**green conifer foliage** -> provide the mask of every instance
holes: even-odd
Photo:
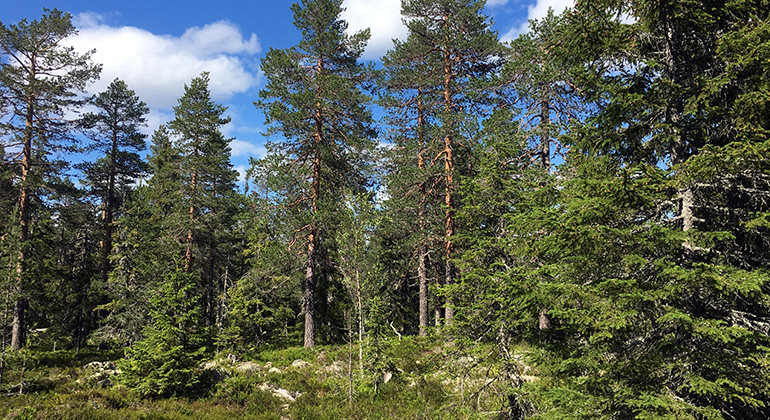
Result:
[[[152,397],[177,396],[188,396],[195,393],[200,385],[201,377],[200,363],[211,354],[208,332],[203,328],[199,296],[196,290],[196,280],[189,274],[180,268],[166,276],[150,296],[150,325],[145,327],[144,338],[126,350],[126,358],[119,361],[118,365],[121,371],[119,378],[120,382],[130,387],[143,396]]]
[[[435,157],[441,155],[442,139],[436,134],[437,117],[441,104],[438,92],[441,81],[440,73],[436,71],[440,64],[438,55],[413,27],[405,41],[394,40],[394,48],[383,57],[384,72],[380,82],[381,94],[380,103],[387,111],[386,122],[390,129],[388,134],[393,145],[385,153],[386,171],[384,178],[389,198],[384,204],[388,223],[382,223],[379,235],[386,249],[384,256],[388,261],[399,260],[402,264],[385,264],[387,278],[404,279],[400,283],[408,285],[416,275],[418,286],[418,324],[421,336],[426,334],[429,323],[429,285],[440,277],[436,269],[438,261],[432,262],[429,255],[440,255],[439,247],[444,233],[440,228],[443,220],[440,191],[443,168]],[[401,293],[401,306],[410,307],[413,300],[413,293]],[[435,321],[440,323],[442,306],[434,301]],[[404,290],[394,284],[393,289]]]
[[[365,105],[371,101],[362,91],[368,82],[370,69],[358,62],[370,34],[366,30],[351,36],[346,34],[347,23],[340,19],[342,0],[307,0],[292,5],[295,26],[303,33],[298,46],[282,50],[270,49],[262,63],[262,69],[267,79],[266,87],[260,93],[260,101],[255,104],[266,112],[269,135],[282,134],[284,140],[270,144],[270,151],[284,159],[278,170],[285,174],[292,173],[297,186],[283,197],[283,204],[299,218],[290,242],[295,246],[301,244],[305,249],[305,278],[303,308],[305,319],[304,345],[311,348],[316,342],[316,325],[319,321],[316,305],[329,302],[329,298],[319,299],[324,290],[331,290],[334,276],[334,239],[335,213],[339,207],[344,190],[361,191],[367,182],[365,173],[374,134],[371,115]]]
[[[768,190],[763,128],[753,128],[749,137],[738,134],[743,118],[756,118],[752,110],[740,117],[728,111],[738,99],[758,98],[757,67],[730,67],[726,46],[752,31],[741,31],[740,15],[727,11],[723,4],[707,2],[662,4],[642,2],[579,2],[559,31],[585,95],[593,107],[585,126],[571,128],[567,138],[571,152],[553,180],[555,188],[529,188],[507,224],[505,235],[520,262],[496,258],[502,273],[478,276],[479,281],[502,285],[516,306],[507,308],[505,298],[498,303],[500,317],[490,326],[535,344],[533,351],[540,370],[540,381],[522,386],[544,418],[767,418],[768,388],[767,342],[768,303],[764,244],[767,231],[749,221],[766,210]],[[536,305],[546,305],[551,316],[551,329],[541,331],[532,318]],[[637,20],[626,24],[618,17],[630,12]],[[755,109],[763,112],[764,101]]]
[[[271,154],[259,160],[253,159],[248,178],[255,180],[254,190],[245,199],[246,203],[239,219],[245,232],[244,239],[246,243],[243,251],[248,269],[228,291],[228,318],[224,336],[220,334],[220,344],[236,349],[281,342],[295,343],[302,338],[302,323],[296,314],[301,312],[302,261],[296,256],[296,251],[287,247],[286,239],[291,237],[294,227],[292,216],[283,210],[279,198],[284,190],[280,185],[296,186],[292,174],[284,174],[281,178],[275,170],[282,162]]]
[[[172,217],[183,227],[184,258],[185,270],[189,273],[200,273],[201,283],[200,290],[203,295],[204,317],[208,323],[216,323],[222,318],[222,311],[216,303],[234,267],[227,255],[234,253],[232,232],[234,215],[237,207],[235,200],[235,183],[237,176],[230,162],[230,140],[223,136],[221,129],[231,118],[223,116],[227,108],[215,103],[211,98],[208,73],[204,72],[201,76],[195,78],[185,87],[185,91],[174,110],[175,118],[168,123],[173,139],[173,144],[180,156],[179,176],[181,182],[179,196],[187,214],[176,214]]]
[[[402,13],[409,31],[415,34],[416,41],[421,49],[430,51],[431,56],[426,63],[432,66],[429,72],[440,75],[436,84],[430,90],[440,107],[436,112],[436,134],[443,144],[439,154],[434,157],[436,164],[443,166],[442,180],[444,215],[444,277],[450,297],[457,274],[454,264],[455,248],[453,237],[457,233],[456,210],[459,204],[458,191],[461,175],[468,173],[472,163],[472,152],[476,148],[479,118],[490,104],[484,97],[483,83],[499,68],[500,46],[496,33],[491,30],[489,19],[482,14],[483,1],[467,0],[443,0],[439,1],[407,0],[402,3]],[[446,322],[451,323],[455,309],[449,298],[444,312]]]
[[[150,309],[149,298],[151,290],[158,287],[158,282],[175,269],[174,261],[184,253],[184,247],[180,240],[184,231],[180,215],[184,215],[186,210],[181,200],[181,157],[178,150],[172,144],[168,129],[163,124],[153,133],[148,160],[150,179],[131,193],[120,218],[116,220],[116,238],[112,257],[113,269],[104,288],[110,301],[99,308],[107,313],[99,328],[93,335],[94,341],[101,344],[130,345],[140,339]]]
[[[18,237],[16,279],[13,292],[16,301],[14,312],[12,347],[18,349],[23,345],[26,326],[24,318],[25,308],[28,304],[26,283],[30,280],[29,268],[35,264],[29,260],[36,256],[30,242],[38,233],[34,228],[35,215],[50,188],[42,188],[48,183],[54,183],[67,166],[66,162],[52,158],[56,152],[73,150],[74,142],[71,131],[71,123],[64,118],[66,112],[75,108],[80,102],[76,95],[82,92],[87,84],[98,77],[101,67],[92,63],[90,59],[92,53],[77,54],[72,47],[65,46],[63,41],[76,33],[69,14],[56,10],[45,9],[42,18],[30,22],[25,19],[14,25],[6,26],[0,22],[0,89],[2,89],[4,118],[0,122],[0,132],[3,147],[17,147],[22,152],[5,158],[19,168],[15,184],[18,189],[18,228],[13,231]]]
[[[106,90],[95,97],[93,103],[99,111],[85,114],[80,122],[93,142],[85,150],[98,152],[102,156],[95,162],[90,162],[78,165],[85,175],[85,182],[90,189],[90,193],[101,200],[103,229],[101,266],[102,280],[106,281],[111,268],[109,257],[112,250],[113,223],[130,186],[145,169],[145,164],[137,152],[145,150],[145,135],[138,130],[147,122],[145,116],[150,110],[122,80],[115,79]]]

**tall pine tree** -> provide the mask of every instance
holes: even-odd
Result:
[[[440,73],[435,71],[439,63],[439,58],[429,43],[418,34],[426,32],[413,27],[405,41],[394,40],[394,48],[383,57],[384,70],[380,85],[382,92],[380,103],[388,112],[386,122],[390,128],[389,136],[393,145],[385,155],[387,172],[385,179],[388,195],[385,205],[389,220],[382,228],[389,228],[379,234],[388,236],[383,239],[385,244],[392,244],[393,252],[402,252],[400,260],[416,261],[407,265],[407,278],[417,277],[418,289],[418,323],[420,335],[425,335],[429,324],[429,279],[437,277],[429,256],[439,242],[443,233],[439,228],[442,218],[439,193],[443,169],[435,157],[440,155],[441,139],[436,135],[437,115],[440,110],[441,99],[437,96],[441,82]],[[435,322],[441,322],[441,305],[435,304],[436,315]]]
[[[81,122],[92,142],[85,150],[98,152],[102,156],[95,162],[84,163],[79,166],[85,174],[85,182],[90,189],[90,193],[100,199],[102,208],[102,226],[104,235],[102,239],[101,272],[102,280],[106,281],[111,268],[109,256],[112,250],[113,223],[128,189],[145,170],[145,164],[137,152],[144,151],[146,135],[139,131],[146,121],[145,116],[150,110],[122,80],[115,79],[106,90],[95,97],[92,103],[99,111],[85,114]]]
[[[25,19],[14,25],[0,25],[0,80],[5,100],[13,104],[12,112],[3,119],[0,128],[4,147],[19,147],[20,153],[6,157],[20,168],[16,185],[19,190],[17,210],[19,214],[13,235],[17,236],[19,243],[14,293],[16,297],[11,345],[18,350],[24,343],[26,294],[29,261],[33,256],[30,241],[36,233],[33,224],[35,212],[43,203],[46,192],[44,186],[62,174],[67,163],[53,159],[55,152],[73,150],[72,126],[63,116],[80,103],[77,96],[89,82],[97,78],[101,68],[91,62],[91,53],[79,54],[64,44],[66,39],[76,34],[70,15],[55,9],[45,9],[41,19],[29,22]]]
[[[303,34],[298,46],[282,50],[270,50],[261,64],[268,84],[260,93],[261,100],[256,105],[265,111],[270,134],[282,134],[285,140],[271,144],[271,151],[286,159],[281,170],[294,172],[302,188],[296,195],[285,197],[285,204],[302,214],[302,224],[296,227],[295,239],[302,238],[305,248],[305,279],[303,308],[305,319],[304,345],[311,348],[316,342],[318,289],[325,286],[332,274],[334,265],[330,258],[333,241],[334,214],[345,189],[360,190],[366,183],[364,172],[367,155],[365,151],[372,146],[373,131],[371,113],[365,108],[370,99],[361,91],[368,81],[369,68],[358,62],[369,37],[368,30],[351,36],[346,34],[347,23],[340,19],[342,0],[307,0],[292,5],[294,24]]]
[[[488,102],[483,99],[481,87],[483,80],[489,78],[499,66],[500,48],[496,33],[490,29],[491,21],[481,13],[485,1],[471,0],[444,0],[438,1],[416,0],[405,0],[402,4],[402,13],[409,31],[415,35],[413,39],[432,54],[428,62],[433,67],[428,71],[441,76],[432,90],[440,104],[439,110],[436,114],[438,129],[436,133],[443,140],[443,148],[436,158],[443,167],[444,243],[444,283],[451,289],[457,275],[453,259],[455,255],[454,236],[457,232],[456,211],[459,201],[457,196],[460,177],[471,164],[471,157],[476,143],[480,116]],[[451,323],[455,311],[450,297],[447,302],[445,310],[446,323]]]
[[[235,211],[235,183],[237,176],[231,165],[229,140],[221,133],[221,128],[231,120],[223,115],[227,108],[215,103],[211,98],[209,87],[209,74],[205,72],[200,76],[195,78],[185,87],[185,91],[174,110],[175,117],[168,125],[174,138],[174,146],[178,151],[180,159],[179,173],[181,184],[180,197],[186,209],[186,216],[176,215],[184,228],[184,265],[186,273],[200,273],[203,311],[205,322],[214,323],[221,316],[215,302],[222,289],[223,276],[229,275],[230,265],[225,250],[232,237],[227,238],[233,225],[232,221]]]

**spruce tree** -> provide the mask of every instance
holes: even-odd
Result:
[[[33,226],[34,214],[44,200],[45,191],[42,187],[63,173],[68,163],[52,158],[56,153],[73,150],[74,144],[70,124],[63,116],[79,104],[77,96],[89,82],[98,77],[101,67],[90,62],[92,53],[80,54],[63,44],[66,39],[76,34],[70,14],[55,10],[45,9],[41,19],[29,22],[25,19],[14,25],[0,24],[0,83],[5,101],[13,105],[12,110],[1,122],[0,130],[4,147],[20,147],[19,155],[9,157],[12,164],[20,168],[16,185],[18,189],[18,229],[14,230],[19,242],[14,294],[16,298],[11,345],[18,350],[24,342],[27,273],[32,251],[29,241],[36,233]]]
[[[530,316],[534,305],[546,304],[552,317],[551,329],[540,332],[529,318],[501,306],[499,320],[514,319],[514,331],[534,344],[542,380],[522,387],[547,417],[692,418],[767,418],[766,364],[768,305],[764,267],[767,231],[755,217],[766,212],[767,181],[766,152],[763,122],[746,137],[740,128],[745,118],[757,118],[753,112],[730,112],[740,99],[751,101],[761,113],[766,101],[755,102],[762,85],[755,82],[763,71],[754,65],[740,65],[728,48],[748,33],[742,23],[757,10],[746,6],[729,12],[723,3],[578,2],[560,31],[562,44],[573,60],[570,67],[592,107],[587,124],[569,129],[570,154],[557,173],[557,188],[534,190],[523,202],[524,213],[514,214],[506,238],[532,264],[520,264],[505,272],[513,295]],[[629,24],[618,19],[629,12],[636,20]]]
[[[373,131],[371,113],[365,108],[370,99],[361,91],[368,81],[369,68],[358,62],[369,36],[368,30],[350,36],[346,34],[347,23],[340,19],[342,0],[307,0],[292,5],[295,26],[302,32],[302,39],[296,47],[280,50],[271,49],[261,64],[267,79],[266,87],[261,92],[257,106],[265,111],[270,135],[281,134],[285,140],[270,144],[270,150],[284,159],[280,170],[293,173],[301,188],[285,198],[285,205],[300,214],[301,224],[295,227],[292,242],[305,243],[305,278],[303,308],[305,319],[304,346],[309,347],[316,345],[316,336],[318,292],[328,286],[334,270],[334,263],[331,259],[334,240],[334,217],[344,190],[361,190],[365,184],[366,150],[372,146]]]
[[[118,365],[121,371],[119,378],[120,382],[127,385],[143,396],[153,397],[176,396],[188,396],[198,391],[202,378],[201,361],[211,354],[208,332],[202,325],[201,307],[198,301],[200,297],[196,291],[196,282],[192,276],[180,268],[164,277],[150,296],[150,325],[145,327],[143,339],[126,350],[126,358],[119,361]]]

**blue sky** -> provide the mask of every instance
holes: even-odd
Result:
[[[174,116],[171,109],[183,92],[183,86],[203,71],[211,72],[210,86],[214,100],[227,106],[233,122],[223,129],[228,137],[232,137],[233,165],[243,174],[250,156],[261,157],[264,153],[264,117],[252,104],[264,82],[259,70],[259,62],[269,48],[286,48],[296,44],[301,36],[293,26],[289,0],[259,1],[211,1],[191,0],[184,2],[136,0],[121,1],[107,0],[26,0],[22,1],[6,1],[0,10],[0,21],[7,25],[25,18],[32,20],[40,17],[45,6],[71,12],[80,34],[71,41],[75,48],[84,51],[96,48],[95,61],[104,64],[101,80],[88,88],[91,94],[101,91],[116,77],[123,78],[151,108],[147,129],[148,133]],[[400,0],[345,0],[343,4],[347,9],[343,16],[349,23],[351,31],[370,27],[373,35],[364,57],[375,61],[386,52],[393,38],[402,38],[405,32],[400,22]],[[526,29],[527,19],[543,17],[550,6],[559,12],[572,4],[572,0],[488,0],[485,11],[494,21],[494,26],[503,40],[509,40]]]

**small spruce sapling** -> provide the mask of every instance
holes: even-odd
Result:
[[[210,338],[207,329],[203,326],[199,298],[195,293],[195,281],[190,274],[180,268],[166,276],[150,299],[151,307],[150,315],[152,319],[151,325],[145,328],[143,339],[130,348],[126,349],[126,358],[117,363],[121,371],[120,382],[132,388],[142,396],[153,397],[188,395],[195,393],[202,381],[202,371],[199,367],[201,362],[209,356],[211,351]]]

